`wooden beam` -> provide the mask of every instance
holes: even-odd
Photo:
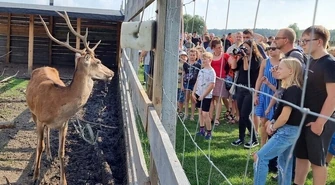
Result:
[[[33,67],[33,58],[34,36],[34,15],[30,15],[29,26],[29,38],[28,55],[28,74],[31,74]]]
[[[133,19],[135,17],[140,14],[143,9],[144,2],[145,4],[145,8],[150,5],[150,4],[154,2],[154,0],[128,0],[126,5],[125,16],[125,21],[129,21]]]
[[[151,164],[157,168],[153,168],[157,173],[152,174],[153,171],[150,171],[150,175],[151,185],[155,185],[158,184],[158,180],[152,181],[155,179],[153,178],[158,176],[159,180],[159,184],[173,185],[189,185],[190,183],[178,159],[173,146],[166,131],[163,126],[155,110],[151,107],[149,107],[149,113],[148,117],[149,129],[148,131],[151,154],[151,159],[155,159],[153,164]]]
[[[52,41],[53,40],[49,39],[49,53],[48,51],[49,57],[49,65],[52,65]],[[53,16],[50,16],[49,19],[49,30],[52,36],[53,32]]]
[[[10,53],[11,33],[11,13],[8,13],[8,17],[7,28],[7,36],[6,51],[6,63],[9,63],[10,61],[10,56],[9,51]]]
[[[81,31],[81,18],[77,18],[77,31],[80,35]],[[80,38],[78,37],[76,37],[76,49],[80,49]]]
[[[118,22],[117,25],[117,51],[116,49],[117,54],[116,56],[117,66],[118,70],[120,67],[120,61],[121,63],[120,58],[121,50],[120,43],[121,27],[121,22]]]

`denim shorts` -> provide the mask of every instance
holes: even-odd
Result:
[[[177,94],[178,92],[177,97],[177,101],[180,103],[184,103],[185,99],[185,92],[183,91],[179,88],[178,89]]]

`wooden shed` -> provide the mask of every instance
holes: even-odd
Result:
[[[61,41],[66,41],[67,33],[70,32],[65,22],[55,11],[63,12],[67,11],[74,29],[80,30],[83,35],[87,27],[89,31],[88,38],[92,47],[100,40],[103,40],[96,50],[96,54],[101,61],[110,68],[117,67],[120,50],[120,43],[119,45],[121,24],[124,19],[122,12],[118,10],[110,10],[79,8],[42,5],[21,4],[13,3],[1,3],[0,12],[0,56],[7,54],[6,57],[1,57],[0,61],[8,63],[21,63],[28,65],[28,71],[31,71],[33,64],[50,65],[74,65],[74,53],[66,48],[58,45],[50,40],[46,34],[44,28],[38,15],[41,15],[48,26],[51,33],[54,37]],[[70,33],[70,46],[84,48],[79,39],[76,39],[74,35]]]

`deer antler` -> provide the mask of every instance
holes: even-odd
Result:
[[[85,53],[86,49],[86,48],[81,50],[79,49],[73,48],[69,43],[69,33],[67,34],[67,38],[66,42],[62,42],[52,36],[46,24],[41,16],[39,16],[42,22],[42,24],[43,24],[47,34],[49,38],[58,44],[66,47],[72,51],[76,53],[80,53],[81,54]]]
[[[71,23],[67,13],[68,12],[64,11],[64,15],[57,11],[56,12],[62,17],[63,17],[67,24],[70,30],[74,35],[78,37],[82,40],[85,47],[88,51],[90,53],[94,54],[94,51],[100,43],[102,41],[100,40],[92,49],[88,47],[90,46],[89,45],[87,40],[88,34],[88,28],[86,28],[86,30],[85,35],[81,35],[81,34],[75,31]]]

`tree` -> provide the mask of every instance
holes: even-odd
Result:
[[[192,15],[186,14],[184,16],[183,14],[184,22],[184,31],[190,33],[194,32],[195,30],[198,33],[202,34],[205,26],[205,22],[203,18],[198,15],[193,16],[195,17],[190,16]],[[193,26],[193,30],[192,28]]]
[[[293,29],[295,31],[297,39],[298,38],[300,37],[300,31],[298,26],[297,23],[294,23],[288,26],[288,27]]]

